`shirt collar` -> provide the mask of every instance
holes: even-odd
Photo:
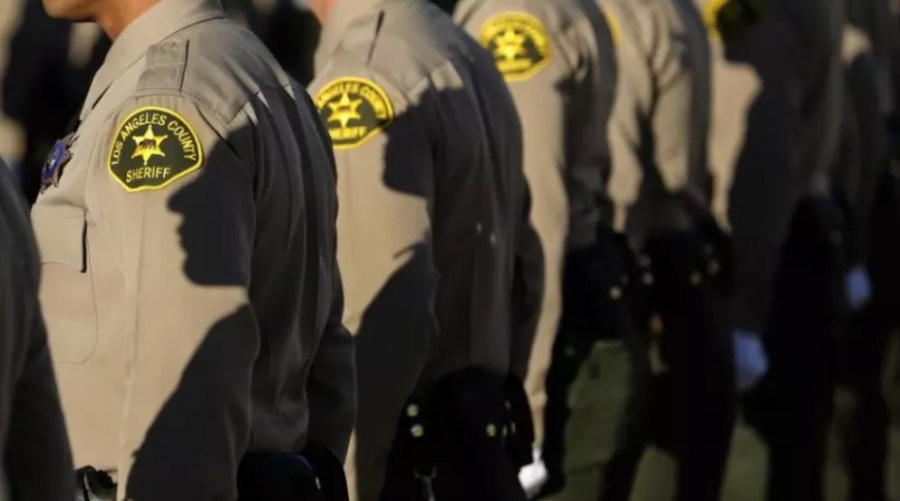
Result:
[[[173,34],[192,25],[225,16],[220,0],[161,0],[128,25],[115,41],[109,51],[102,66],[95,75],[81,113],[82,119],[87,115],[114,81],[118,77],[142,57],[152,45],[159,43]]]

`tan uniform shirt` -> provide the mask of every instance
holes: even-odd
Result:
[[[340,1],[326,24],[317,58],[318,74],[311,87],[335,145],[339,184],[339,258],[346,284],[345,324],[357,337],[360,395],[356,458],[348,466],[349,478],[363,500],[376,499],[382,486],[385,464],[403,404],[415,391],[424,391],[445,374],[472,367],[486,368],[501,376],[524,365],[532,333],[525,318],[536,315],[540,292],[540,247],[521,245],[528,235],[524,177],[521,170],[521,133],[511,98],[489,57],[438,8],[422,0]],[[512,296],[514,273],[525,281]],[[528,306],[511,317],[512,308],[522,300]]]
[[[763,21],[740,37],[724,40],[716,25],[716,14],[724,2],[717,0],[696,0],[702,7],[712,41],[713,79],[713,115],[711,129],[711,162],[715,179],[714,206],[718,220],[731,230],[734,242],[735,289],[733,319],[737,327],[759,333],[766,323],[772,282],[791,215],[801,194],[814,191],[820,193],[828,190],[827,175],[833,162],[840,132],[841,89],[840,56],[841,30],[841,2],[830,0],[786,0],[766,2]]]
[[[0,160],[0,499],[14,501],[71,501],[74,497],[73,469],[41,312],[38,302],[39,266],[36,248],[25,204],[6,165]],[[7,486],[11,497],[4,497]]]
[[[256,37],[227,20],[216,0],[163,0],[138,18],[118,38],[92,84],[76,130],[56,167],[44,172],[49,184],[32,211],[43,267],[41,295],[76,464],[118,471],[119,500],[235,500],[236,470],[244,451],[298,451],[314,440],[343,458],[351,429],[355,405],[352,340],[340,325],[341,289],[336,263],[334,169],[322,128],[310,97],[284,74]]]
[[[610,185],[610,195],[616,205],[616,228],[628,232],[636,244],[641,245],[646,237],[666,231],[686,230],[693,227],[692,210],[709,211],[708,141],[710,105],[710,60],[706,31],[699,13],[690,0],[599,0],[605,14],[616,29],[616,52],[619,70],[619,82],[609,137],[612,151],[613,169]]]
[[[598,225],[608,223],[610,216],[604,186],[609,173],[609,153],[605,136],[615,90],[615,61],[609,30],[600,12],[591,0],[461,0],[453,17],[493,55],[498,68],[507,80],[522,122],[524,145],[524,169],[533,197],[532,222],[539,235],[545,258],[545,287],[538,329],[531,353],[526,385],[533,411],[538,442],[542,441],[544,408],[546,404],[545,384],[561,309],[561,280],[564,255],[567,248],[587,246],[593,243]]]

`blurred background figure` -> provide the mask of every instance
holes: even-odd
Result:
[[[19,175],[26,198],[33,203],[40,187],[40,173],[49,151],[80,107],[94,74],[102,63],[109,45],[108,40],[93,23],[74,25],[49,18],[39,1],[27,0],[12,3],[4,12],[19,13],[9,18],[19,20],[8,37],[2,41],[7,58],[2,87],[2,112],[15,134],[3,136],[15,144],[3,145],[6,151],[0,151],[13,165]]]
[[[363,501],[435,500],[526,500],[518,478],[519,467],[531,461],[532,425],[523,383],[541,295],[543,265],[538,241],[529,225],[529,207],[521,157],[521,129],[507,88],[489,56],[443,12],[426,0],[319,0],[313,4],[325,27],[316,59],[318,73],[311,89],[334,145],[339,181],[338,257],[345,282],[345,324],[356,337],[359,403],[354,450],[346,463],[352,496]]]
[[[223,5],[231,17],[253,31],[267,46],[288,74],[305,86],[309,84],[313,76],[313,61],[321,30],[320,24],[308,5],[308,0],[223,0]]]
[[[890,121],[896,107],[895,87],[892,78],[892,59],[898,51],[898,27],[887,0],[845,0],[846,18],[843,42],[843,61],[846,90],[844,125],[845,134],[834,183],[838,196],[846,210],[848,235],[848,300],[854,313],[841,341],[837,421],[842,439],[842,452],[849,475],[849,500],[886,501],[887,494],[889,410],[884,392],[885,371],[890,354],[889,341],[898,328],[900,292],[897,285],[900,275],[896,257],[900,251],[900,212],[898,193],[898,173],[891,159],[895,138]]]
[[[626,233],[647,262],[653,280],[648,284],[650,308],[655,315],[654,341],[651,348],[655,374],[651,415],[632,415],[629,424],[634,431],[629,444],[620,453],[631,476],[645,444],[651,443],[668,453],[676,463],[674,482],[659,482],[662,472],[653,475],[657,499],[718,500],[729,448],[736,404],[731,336],[726,311],[730,266],[730,244],[712,215],[712,180],[708,160],[710,105],[710,56],[705,26],[696,5],[686,0],[603,0],[599,2],[615,30],[620,77],[610,136],[614,164],[610,190],[616,209],[616,226]],[[622,490],[602,499],[627,499],[630,490]],[[640,324],[646,333],[652,324],[647,318]]]
[[[0,159],[0,401],[0,501],[71,501],[75,499],[72,462],[38,297],[39,275],[38,251],[32,234],[26,205],[5,163]]]
[[[606,483],[617,480],[608,463],[621,433],[632,375],[631,351],[637,343],[629,302],[633,255],[626,241],[612,231],[612,213],[606,186],[610,171],[609,145],[605,138],[616,88],[616,66],[611,31],[597,6],[590,0],[462,0],[456,5],[454,18],[490,53],[509,86],[523,125],[525,172],[533,193],[532,221],[540,237],[545,259],[546,284],[535,342],[529,353],[526,384],[536,424],[536,442],[547,470],[546,485],[541,489],[540,463],[522,477],[530,489],[540,490],[543,499],[592,499]]]
[[[840,60],[843,17],[841,2],[829,0],[794,0],[762,3],[754,0],[701,1],[713,43],[714,92],[712,148],[712,167],[717,179],[714,205],[718,218],[734,237],[735,291],[731,306],[739,390],[748,392],[744,414],[769,447],[768,499],[773,500],[801,499],[814,501],[822,499],[825,452],[834,383],[836,344],[846,306],[844,294],[843,213],[834,199],[830,175],[841,134],[843,83]]]

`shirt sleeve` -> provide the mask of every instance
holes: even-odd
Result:
[[[544,262],[543,253],[537,233],[530,221],[531,205],[530,191],[523,178],[522,182],[523,200],[516,235],[512,300],[512,329],[510,359],[510,371],[523,382],[527,375],[529,361],[540,315],[544,286]]]
[[[338,284],[333,295],[331,312],[310,373],[308,386],[310,411],[309,442],[323,446],[342,462],[346,459],[349,443],[356,417],[357,390],[354,342],[350,334],[342,324],[343,304],[343,290],[338,269],[335,267],[334,275]]]
[[[638,200],[644,174],[642,165],[643,143],[648,140],[649,127],[647,121],[652,108],[654,79],[640,35],[633,25],[632,18],[609,2],[604,4],[604,12],[611,24],[625,28],[615,43],[619,77],[609,130],[609,138],[612,163],[612,171],[609,184],[615,210],[614,228],[624,232],[629,210]]]
[[[358,411],[355,462],[359,495],[361,499],[375,498],[380,491],[398,419],[406,402],[415,392],[436,336],[435,301],[438,283],[433,246],[434,171],[433,142],[429,136],[428,105],[420,101],[430,95],[425,89],[423,97],[409,98],[386,81],[366,71],[352,77],[325,72],[310,86],[335,145],[340,210],[338,218],[338,258],[345,285],[344,323],[355,338],[358,394]],[[341,112],[355,105],[361,117],[351,122]],[[384,112],[368,116],[369,107],[374,105]],[[364,130],[362,135],[352,134]]]
[[[98,231],[105,234],[123,276],[127,301],[123,314],[132,328],[122,334],[123,352],[132,354],[122,362],[126,387],[124,412],[119,433],[119,496],[131,499],[173,499],[172,487],[177,486],[177,499],[235,499],[238,466],[251,438],[251,396],[254,367],[261,343],[258,322],[248,296],[256,226],[253,165],[244,161],[252,156],[238,145],[251,144],[252,128],[243,113],[230,123],[224,123],[182,96],[148,96],[128,101],[110,121],[103,143],[104,166],[93,188],[99,191]]]

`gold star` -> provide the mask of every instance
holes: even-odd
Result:
[[[346,128],[350,120],[357,120],[362,118],[358,111],[359,106],[363,103],[362,99],[351,100],[349,96],[348,92],[344,92],[340,100],[335,103],[328,103],[328,107],[332,110],[328,121],[336,120],[340,122],[342,128]]]
[[[148,129],[143,136],[132,137],[136,144],[135,150],[131,158],[141,157],[143,161],[143,165],[146,166],[150,158],[154,156],[160,156],[165,157],[165,153],[161,149],[161,144],[169,136],[155,136],[152,125],[148,125]]]
[[[495,40],[496,47],[494,51],[495,57],[500,57],[510,61],[514,61],[517,57],[526,53],[524,45],[526,38],[524,35],[516,34],[513,28],[507,28],[503,35],[499,37]]]

